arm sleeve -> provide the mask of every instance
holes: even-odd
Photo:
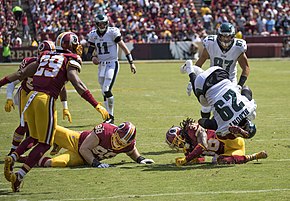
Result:
[[[7,85],[6,94],[7,99],[13,99],[13,94],[15,87],[19,82],[20,84],[20,81],[19,80],[15,80],[17,81],[12,82]]]

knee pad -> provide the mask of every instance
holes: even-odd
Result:
[[[252,93],[251,89],[247,86],[243,86],[242,90],[241,91],[241,95],[245,96],[247,99],[251,101],[252,99]]]
[[[109,98],[113,96],[112,92],[110,91],[105,91],[104,93],[104,97],[107,98]]]

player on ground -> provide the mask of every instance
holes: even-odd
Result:
[[[107,16],[99,14],[96,18],[96,25],[97,29],[91,31],[88,35],[89,49],[88,47],[87,57],[92,60],[94,64],[98,65],[98,81],[101,87],[103,97],[105,106],[109,113],[111,118],[111,123],[114,123],[114,97],[112,93],[112,89],[118,73],[119,72],[118,51],[118,46],[123,50],[125,54],[130,65],[131,72],[134,74],[136,73],[136,68],[133,62],[132,56],[129,50],[122,39],[120,31],[117,27],[109,27],[109,21]],[[95,55],[92,54],[95,50]]]
[[[6,92],[7,98],[5,106],[5,111],[10,112],[12,108],[15,109],[14,103],[17,106],[18,104],[20,116],[28,99],[27,95],[33,88],[32,81],[32,77],[26,77],[21,83],[21,85],[18,89],[13,99],[13,93],[17,84],[21,82],[17,80],[8,84]],[[13,136],[12,145],[11,149],[8,155],[15,151],[18,146],[23,139],[26,132],[27,137],[29,134],[28,129],[26,121],[24,126],[19,125],[14,132]],[[63,120],[66,116],[69,122],[73,121],[72,120],[71,115],[68,109],[67,97],[65,86],[60,93],[60,98],[62,102],[63,108]],[[45,51],[55,51],[55,46],[53,42],[46,40],[39,44],[38,51],[38,55]],[[19,67],[19,71],[37,60],[37,57],[24,58]],[[9,80],[9,75],[7,79]]]
[[[131,122],[123,122],[118,126],[107,123],[102,123],[94,127],[93,130],[89,130],[78,132],[64,128],[64,127],[57,126],[54,142],[63,148],[67,149],[65,152],[58,156],[51,158],[45,157],[40,160],[38,165],[42,167],[67,167],[78,166],[86,164],[92,167],[101,168],[108,168],[110,165],[101,162],[102,160],[114,157],[118,154],[125,153],[132,159],[138,163],[143,164],[150,164],[155,162],[151,159],[146,159],[139,154],[136,145],[136,128]]]
[[[250,89],[245,87],[240,94],[235,84],[229,80],[229,73],[225,70],[217,66],[211,67],[205,71],[198,67],[186,62],[186,64],[180,68],[180,72],[188,74],[194,90],[195,95],[202,106],[209,106],[213,108],[213,119],[204,118],[198,119],[199,124],[206,129],[210,129],[215,130],[220,139],[226,139],[236,137],[250,138],[254,136],[256,132],[256,127],[251,121],[255,119],[256,113],[256,105],[254,99],[252,99],[252,93]]]
[[[51,146],[54,140],[55,131],[57,124],[57,120],[55,106],[55,101],[58,97],[61,90],[67,81],[70,81],[76,90],[78,94],[88,102],[101,114],[103,119],[106,120],[109,118],[109,114],[103,106],[94,99],[90,92],[81,80],[78,75],[81,69],[81,59],[82,49],[76,34],[71,32],[64,32],[57,36],[55,44],[56,46],[56,52],[45,52],[39,56],[37,62],[31,64],[31,68],[27,67],[20,73],[25,75],[30,74],[25,71],[34,71],[33,82],[33,90],[28,94],[29,98],[22,113],[24,114],[27,121],[30,134],[30,137],[26,138],[13,153],[5,158],[4,174],[6,179],[11,182],[13,191],[18,192],[24,177],[35,165]],[[25,152],[29,144],[33,144],[34,146],[23,166],[17,172],[13,172],[14,161],[17,161],[20,155]]]
[[[206,37],[203,41],[204,48],[199,58],[196,62],[195,65],[199,67],[202,67],[206,60],[210,58],[210,66],[219,66],[229,72],[229,78],[241,91],[248,77],[250,72],[250,68],[248,62],[246,54],[247,49],[247,45],[245,40],[235,38],[235,29],[233,25],[227,22],[221,24],[217,31],[217,35],[210,35]],[[210,112],[212,108],[202,106],[201,113],[202,118],[210,118]],[[237,64],[238,62],[242,70],[238,83],[237,81]],[[190,82],[187,88],[188,95],[192,94],[192,86]]]
[[[184,151],[185,157],[180,157],[176,158],[176,165],[180,166],[188,164],[193,160],[202,156],[213,156],[213,163],[224,164],[237,164],[246,163],[250,161],[255,160],[267,158],[267,153],[264,151],[249,155],[245,155],[245,144],[244,139],[239,137],[231,140],[232,139],[223,140],[219,139],[213,130],[206,130],[193,120],[189,118],[180,123],[180,127],[176,126],[170,128],[166,134],[167,141],[171,148],[177,148],[183,147]],[[179,135],[173,132],[170,132],[172,128],[179,130]]]

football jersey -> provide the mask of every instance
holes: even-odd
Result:
[[[59,95],[61,90],[65,84],[68,80],[67,75],[67,70],[68,66],[72,66],[76,68],[80,71],[82,62],[80,56],[76,54],[71,53],[67,53],[51,52],[47,51],[42,54],[38,57],[39,66],[36,72],[33,77],[33,85],[35,91],[43,92],[57,99]]]
[[[204,96],[208,104],[213,107],[213,114],[218,126],[216,133],[218,135],[223,136],[229,133],[228,128],[231,125],[238,125],[243,119],[247,117],[253,120],[255,117],[256,105],[254,99],[250,101],[238,91],[235,84],[228,79],[219,79],[219,75],[224,76],[225,71],[220,67],[215,66],[208,69],[202,73],[197,76],[195,82],[195,89],[196,94],[200,94]]]
[[[101,36],[99,34],[98,36],[97,30],[92,30],[88,35],[88,42],[94,43],[96,48],[96,53],[98,58],[100,62],[107,61],[117,60],[118,58],[118,49],[117,44],[115,41],[115,39],[119,36],[121,36],[120,30],[116,27],[108,27],[108,28],[105,34]]]
[[[210,130],[208,129],[206,130],[207,136],[208,149],[205,151],[203,151],[202,155],[207,156],[213,156],[216,154],[218,154],[219,155],[224,153],[224,143],[219,141],[216,135],[214,130]],[[196,135],[196,131],[193,129],[190,128],[186,130],[189,138],[187,138],[185,139],[186,145],[186,153],[185,155],[189,154],[198,144],[197,136]]]
[[[29,77],[25,78],[21,83],[21,87],[27,92],[25,93],[29,93],[33,88],[33,84],[32,83],[33,79],[32,77]],[[37,61],[37,57],[27,57],[29,58],[24,58],[21,63],[19,67],[19,70],[26,68],[29,64],[34,62]]]
[[[96,147],[92,149],[95,158],[96,158],[100,161],[106,159],[111,158],[115,156],[120,153],[126,153],[133,150],[137,141],[134,140],[127,146],[119,150],[114,150],[112,147],[112,136],[115,132],[118,127],[115,125],[106,123],[102,123],[98,125],[94,128],[95,135],[96,134],[97,135],[99,139],[99,143]],[[79,147],[81,147],[81,145],[89,134],[93,132],[91,130],[89,131],[83,131],[80,136],[79,143]]]
[[[246,52],[247,48],[246,40],[234,38],[234,41],[232,45],[227,51],[223,51],[219,45],[217,39],[217,35],[208,35],[203,41],[204,49],[205,47],[208,52],[210,57],[210,66],[219,66],[229,72],[229,78],[233,83],[237,84],[237,62],[238,58],[241,54]]]

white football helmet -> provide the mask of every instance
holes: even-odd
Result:
[[[97,30],[101,33],[107,32],[106,31],[109,25],[109,21],[107,16],[105,15],[100,14],[96,16],[96,24]]]

